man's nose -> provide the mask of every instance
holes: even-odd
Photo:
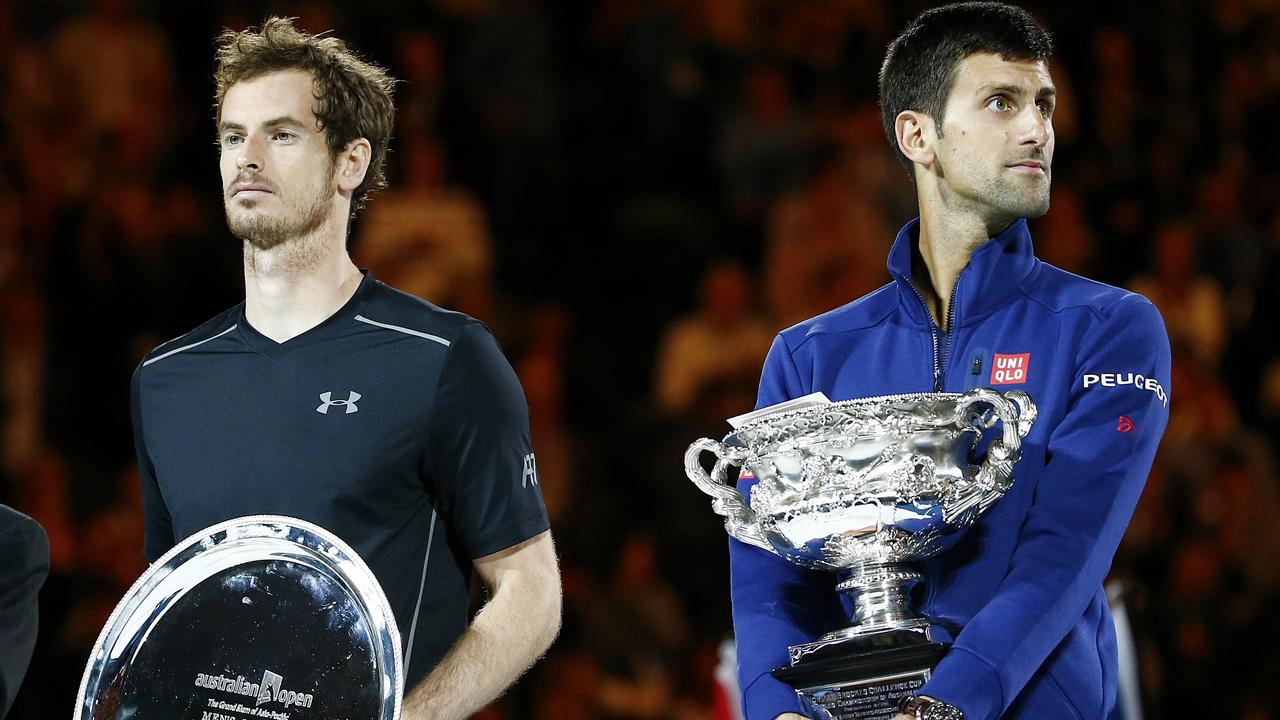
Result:
[[[262,169],[261,144],[252,137],[246,137],[237,149],[236,160],[236,167],[241,170],[250,169],[257,171]]]
[[[1042,148],[1047,144],[1052,133],[1050,121],[1034,104],[1024,110],[1026,120],[1023,126],[1020,140],[1022,144],[1031,144]]]

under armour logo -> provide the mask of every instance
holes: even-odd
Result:
[[[538,485],[537,473],[534,454],[531,453],[523,457],[523,470],[521,486],[524,488],[530,483],[534,485]]]
[[[327,415],[329,408],[333,406],[345,406],[345,414],[351,414],[359,411],[356,404],[362,397],[358,392],[350,391],[348,399],[332,400],[332,392],[325,392],[319,395],[322,403],[315,411]]]

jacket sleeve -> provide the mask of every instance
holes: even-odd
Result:
[[[1065,416],[1048,434],[1044,466],[1008,572],[991,601],[968,622],[921,692],[958,706],[969,720],[993,719],[1003,713],[1080,618],[1093,597],[1097,595],[1140,496],[1169,416],[1170,352],[1165,326],[1157,310],[1141,296],[1132,294],[1119,301],[1081,342]]]
[[[794,689],[771,676],[770,671],[788,665],[787,646],[814,640],[824,629],[821,624],[835,601],[832,579],[827,574],[805,570],[766,551],[730,538],[731,591],[738,662],[738,679],[742,694],[742,706],[746,720],[769,720],[784,712],[803,712]],[[766,359],[759,388],[757,410],[807,393],[783,336],[777,336]],[[739,481],[739,490],[748,496],[755,479],[745,477]]]

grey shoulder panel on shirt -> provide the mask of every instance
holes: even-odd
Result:
[[[452,341],[446,339],[436,335],[389,323],[380,322],[366,317],[360,314],[356,314],[355,320],[369,325],[389,330],[400,332],[405,334],[422,338],[436,342],[446,347],[451,346]]]
[[[190,331],[163,343],[152,350],[144,357],[140,367],[144,367],[228,334],[238,327],[238,316],[241,305],[237,305],[219,314]]]
[[[238,327],[238,324],[232,324],[231,326],[213,336],[173,348],[161,354],[143,361],[142,366],[144,367],[176,354],[196,347],[221,337],[234,330]]]
[[[455,344],[470,325],[483,323],[463,313],[442,308],[424,299],[376,280],[374,286],[354,319],[362,324],[425,339],[448,348]]]

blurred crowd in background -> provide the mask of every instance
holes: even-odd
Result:
[[[154,0],[0,2],[0,500],[37,518],[52,539],[52,573],[41,595],[41,639],[13,720],[68,717],[90,648],[113,606],[146,566],[129,416],[129,375],[144,352],[243,299],[239,244],[224,228],[211,113],[213,38],[221,28],[255,26],[269,13],[295,16],[311,32],[331,30],[400,78],[388,190],[373,197],[353,227],[352,255],[382,281],[485,320],[499,337],[527,391],[542,483],[564,569],[566,628],[548,658],[484,715],[490,719],[723,718],[713,674],[729,625],[725,534],[708,501],[684,476],[680,454],[693,438],[727,433],[725,418],[753,408],[760,364],[776,331],[887,283],[884,256],[898,227],[915,213],[912,187],[884,139],[875,95],[877,70],[888,40],[928,3],[881,0],[488,0],[179,3]],[[1280,672],[1280,473],[1280,171],[1280,7],[1263,0],[1164,0],[1148,3],[1026,3],[1057,38],[1052,73],[1060,92],[1051,211],[1031,226],[1040,257],[1074,272],[1145,293],[1164,313],[1174,350],[1172,418],[1144,496],[1112,570],[1134,626],[1145,717],[1280,718],[1275,692]]]

